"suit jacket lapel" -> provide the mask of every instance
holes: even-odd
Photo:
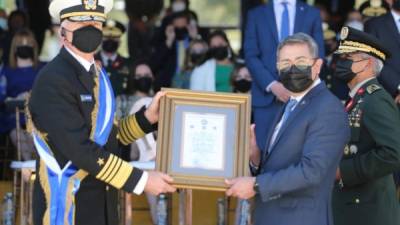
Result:
[[[300,1],[296,1],[296,10],[295,15],[294,30],[293,32],[294,34],[302,31],[302,26],[304,22],[305,14],[305,9],[304,4]]]
[[[400,34],[397,28],[397,26],[394,19],[392,14],[391,13],[387,13],[385,19],[388,26],[387,26],[391,34],[392,33],[394,35],[394,39],[398,41],[398,44],[400,44]]]
[[[273,6],[273,2],[270,3],[265,6],[266,13],[265,14],[265,22],[266,20],[270,28],[269,30],[271,30],[276,43],[279,43],[278,31],[276,22],[274,9]]]
[[[62,48],[60,53],[62,57],[66,59],[72,66],[78,75],[78,78],[88,92],[92,93],[93,92],[94,84],[94,79],[76,59],[64,48]]]
[[[265,156],[268,152],[271,140],[272,137],[274,132],[275,128],[279,122],[281,118],[284,111],[286,105],[282,105],[282,107],[281,107],[276,115],[275,119],[274,119],[271,128],[270,126],[270,131],[268,133],[265,145],[263,152],[263,156]]]
[[[323,83],[322,83],[317,86],[313,88],[310,92],[306,94],[303,98],[297,105],[293,111],[289,116],[286,121],[282,126],[280,129],[278,134],[274,141],[273,145],[271,146],[271,150],[270,152],[272,153],[276,145],[279,141],[279,140],[282,136],[286,130],[292,123],[295,118],[308,106],[311,101],[312,98],[321,91],[322,91],[325,86]]]

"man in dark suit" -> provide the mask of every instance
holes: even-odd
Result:
[[[49,8],[52,17],[61,20],[61,32],[63,47],[58,56],[44,67],[39,74],[33,88],[28,108],[30,125],[28,126],[32,133],[37,151],[40,157],[37,161],[33,206],[34,213],[33,220],[35,225],[48,224],[52,225],[65,224],[88,225],[118,225],[118,189],[139,194],[145,191],[155,195],[176,190],[167,183],[172,181],[169,176],[158,172],[145,172],[130,165],[119,157],[118,141],[126,145],[152,131],[158,119],[158,102],[162,94],[157,94],[153,103],[147,110],[143,110],[118,122],[114,122],[115,100],[107,74],[94,62],[94,53],[102,40],[102,23],[112,7],[112,1],[53,0]]]
[[[252,104],[256,128],[256,132],[258,143],[262,150],[265,146],[267,133],[275,116],[279,104],[284,103],[289,99],[289,92],[278,79],[278,74],[276,68],[276,53],[278,43],[290,35],[299,32],[307,33],[316,40],[319,48],[319,57],[324,57],[324,48],[323,35],[320,15],[317,9],[297,0],[275,0],[265,5],[260,6],[250,11],[248,16],[245,34],[244,51],[246,63],[253,77],[252,93]]]
[[[346,106],[351,130],[351,138],[344,150],[344,155],[340,163],[336,176],[337,181],[332,195],[335,225],[400,225],[400,209],[392,174],[400,169],[400,121],[399,112],[391,97],[382,87],[376,79],[383,67],[383,63],[389,56],[388,50],[384,48],[382,42],[373,36],[349,27],[343,27],[341,34],[341,42],[336,52],[340,57],[337,62],[334,76],[346,83],[350,89],[349,95],[351,99]]]
[[[399,93],[400,83],[400,19],[400,1],[398,0],[393,1],[392,10],[388,13],[382,16],[368,20],[365,25],[365,31],[371,34],[379,39],[383,43],[385,43],[391,54],[391,57],[385,61],[385,65],[383,69],[378,78],[380,82],[383,86],[396,101],[397,104],[400,104],[400,97]]]
[[[341,103],[327,88],[318,77],[323,61],[318,56],[318,48],[315,41],[308,35],[302,33],[298,33],[284,40],[278,47],[278,61],[277,65],[282,83],[289,91],[290,99],[286,105],[282,107],[273,123],[274,128],[268,135],[266,148],[260,151],[254,137],[254,125],[252,131],[250,160],[251,170],[255,177],[245,177],[228,180],[227,184],[231,187],[227,190],[227,195],[247,199],[255,196],[255,206],[254,219],[255,225],[279,225],[283,224],[298,225],[333,225],[331,207],[331,192],[333,187],[336,169],[342,155],[345,144],[349,139],[350,134],[346,114]]]

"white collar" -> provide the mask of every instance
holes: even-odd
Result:
[[[372,77],[372,78],[367,79],[357,84],[353,87],[349,93],[349,95],[351,98],[355,98],[354,97],[357,93],[358,90],[366,83],[371,80],[375,78],[376,77]]]
[[[107,56],[102,50],[100,53],[103,63],[107,63],[107,60],[111,60],[113,62],[116,60],[117,56],[117,55],[115,52],[112,56],[111,54],[111,57]]]
[[[274,4],[275,6],[280,5],[284,2],[287,2],[288,4],[288,6],[295,6],[296,4],[296,0],[274,0]]]
[[[398,24],[400,19],[400,14],[397,12],[393,10],[391,10],[391,13],[394,18],[396,24]]]
[[[94,60],[94,58],[92,62],[88,61],[82,57],[76,54],[71,50],[67,47],[65,47],[65,49],[84,67],[87,72],[91,71],[90,70],[90,67],[95,63]]]
[[[315,80],[312,85],[311,88],[310,88],[305,92],[300,95],[296,96],[292,96],[289,98],[296,100],[297,103],[299,103],[307,93],[308,93],[315,87],[321,83],[321,82],[320,78],[319,78]]]

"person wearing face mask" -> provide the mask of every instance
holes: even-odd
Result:
[[[95,55],[95,59],[101,63],[103,67],[109,75],[110,81],[116,96],[123,94],[127,88],[127,84],[130,71],[129,70],[129,64],[128,59],[124,58],[117,52],[120,44],[120,39],[124,32],[125,32],[125,28],[123,24],[119,22],[114,20],[109,19],[104,23],[103,32],[103,39],[100,51]]]
[[[374,18],[366,22],[365,27],[365,31],[371,34],[377,38],[383,43],[385,43],[391,54],[391,57],[385,61],[385,65],[383,69],[378,78],[379,81],[385,89],[394,98],[397,105],[400,106],[400,40],[400,0],[393,0],[392,2],[391,9],[388,13],[379,17]]]
[[[232,78],[233,88],[233,92],[238,93],[249,93],[251,88],[252,82],[252,78],[248,69],[243,63],[238,63],[235,68],[233,72]]]
[[[193,69],[202,64],[206,59],[208,48],[208,46],[206,42],[202,40],[198,39],[199,40],[193,40],[190,44],[189,48],[188,48],[185,56],[185,60],[183,70],[179,73],[176,74],[173,79],[172,86],[174,88],[190,89],[190,83],[191,75],[193,71]]]
[[[332,76],[335,66],[337,58],[334,53],[338,46],[337,35],[333,30],[331,30],[327,23],[323,23],[324,39],[326,54],[323,66],[321,70],[320,77],[326,84],[328,88],[337,97],[344,102],[348,99],[348,92],[349,90],[346,84],[345,84],[336,78]]]
[[[187,11],[172,13],[169,24],[165,27],[161,27],[161,29],[155,37],[154,43],[155,43],[154,51],[151,58],[152,67],[156,75],[155,80],[154,87],[156,91],[163,87],[171,87],[173,77],[184,70],[185,54],[192,40],[200,39],[197,28],[197,27],[190,24],[190,17]]]
[[[302,225],[332,225],[331,192],[336,169],[339,163],[344,147],[350,136],[347,117],[342,104],[327,88],[324,83],[320,81],[319,75],[323,60],[318,57],[318,46],[311,36],[304,33],[297,33],[282,40],[277,49],[277,68],[279,72],[279,79],[282,84],[289,92],[290,97],[287,103],[281,106],[276,117],[272,122],[273,126],[272,132],[268,135],[265,149],[259,149],[254,130],[258,124],[251,126],[250,151],[250,166],[253,177],[240,177],[225,181],[228,186],[227,195],[245,199],[255,197],[254,214],[253,212],[254,225],[274,225],[279,224]]]
[[[205,91],[232,92],[231,74],[233,70],[235,57],[226,34],[223,30],[216,30],[210,34],[208,43],[209,47],[208,54],[209,59],[204,63],[193,70],[190,82],[190,90]]]
[[[142,171],[122,159],[119,144],[128,145],[154,130],[159,116],[159,99],[166,94],[162,92],[156,94],[149,108],[142,108],[138,113],[116,120],[115,115],[115,100],[113,90],[106,72],[94,59],[96,49],[101,45],[103,38],[102,26],[106,19],[106,14],[112,10],[113,0],[53,0],[48,8],[51,16],[60,21],[60,31],[63,47],[58,55],[41,70],[35,81],[27,107],[28,128],[32,135],[38,155],[36,166],[38,172],[35,181],[33,199],[33,221],[35,225],[48,224],[53,225],[64,224],[87,225],[118,225],[118,206],[119,190],[139,195],[144,192],[155,195],[168,192],[174,192],[175,188],[169,184],[174,180],[166,174],[154,171]]]
[[[336,53],[341,56],[336,65],[334,76],[346,83],[350,89],[349,95],[351,98],[346,105],[351,132],[351,138],[344,149],[344,154],[336,173],[336,181],[333,192],[333,208],[335,225],[398,225],[400,221],[400,209],[393,177],[393,173],[400,170],[400,122],[399,111],[391,97],[378,82],[377,78],[382,70],[384,61],[391,56],[389,52],[382,41],[369,34],[347,27],[343,27],[341,33],[341,41]]]
[[[25,100],[33,85],[39,71],[43,66],[38,59],[38,45],[31,31],[27,29],[21,29],[16,32],[12,41],[10,49],[9,61],[9,65],[4,67],[2,71],[6,84],[6,100]],[[29,160],[33,159],[33,146],[28,134],[22,131],[21,136],[21,155],[23,160]],[[7,125],[1,129],[6,129],[10,132],[10,136],[13,144],[17,147],[16,128],[16,118],[14,112],[7,112]],[[21,112],[21,118],[20,123],[21,127],[25,128],[25,119],[23,114]]]
[[[16,11],[12,11],[8,17],[8,21],[7,26],[8,29],[4,36],[5,37],[1,40],[4,44],[4,48],[3,61],[7,66],[9,62],[9,60],[10,49],[11,43],[16,32],[20,29],[24,28],[28,28],[28,17],[26,13],[20,10],[14,10]]]
[[[118,96],[116,102],[116,114],[117,118],[122,118],[128,116],[130,110],[135,103],[139,100],[144,97],[148,97],[152,96],[153,90],[152,91],[153,85],[154,76],[149,64],[146,60],[138,60],[135,64],[132,69],[133,74],[128,76],[127,87],[124,93]]]

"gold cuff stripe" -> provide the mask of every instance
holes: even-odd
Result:
[[[134,135],[136,139],[140,138],[144,136],[145,136],[145,134],[141,128],[140,127],[135,116],[134,115],[129,117],[130,120],[129,120],[132,130],[135,134],[136,135]]]
[[[122,128],[123,130],[122,125],[123,121],[121,120],[118,125],[118,131],[117,138],[119,138],[119,139],[123,145],[125,145],[129,144],[129,143],[124,134]]]
[[[125,127],[127,131],[128,142],[129,141],[133,142],[132,141],[137,139],[132,128],[130,121],[130,117],[128,117],[124,122]]]
[[[81,16],[97,16],[101,17],[106,18],[105,14],[104,13],[96,12],[91,12],[85,11],[83,12],[77,12],[67,13],[60,16],[61,19],[68,18],[68,17]]]
[[[107,183],[109,183],[116,174],[118,173],[123,162],[123,160],[119,158],[115,166],[112,170],[110,174],[107,175],[109,176],[105,177],[105,180],[103,180]]]
[[[96,177],[96,178],[100,180],[104,180],[104,176],[105,178],[110,172],[114,166],[118,159],[117,157],[112,154],[111,154],[108,159],[106,163]]]
[[[377,49],[365,44],[357,42],[351,41],[344,41],[339,47],[339,49],[345,49],[354,50],[371,52],[377,55],[383,59],[387,58],[386,57],[385,54]]]
[[[101,180],[106,181],[107,179],[110,175],[111,174],[112,174],[115,169],[115,168],[121,159],[116,156],[115,155],[115,159],[113,163],[109,168],[107,172],[101,177]]]
[[[123,161],[121,167],[116,175],[109,183],[118,189],[121,189],[122,187],[126,182],[133,171],[133,167],[128,163]]]
[[[130,139],[131,140],[135,138],[128,132],[128,124],[127,119],[125,119],[121,121],[120,128],[120,133],[123,140],[123,143],[126,145],[130,143]]]

